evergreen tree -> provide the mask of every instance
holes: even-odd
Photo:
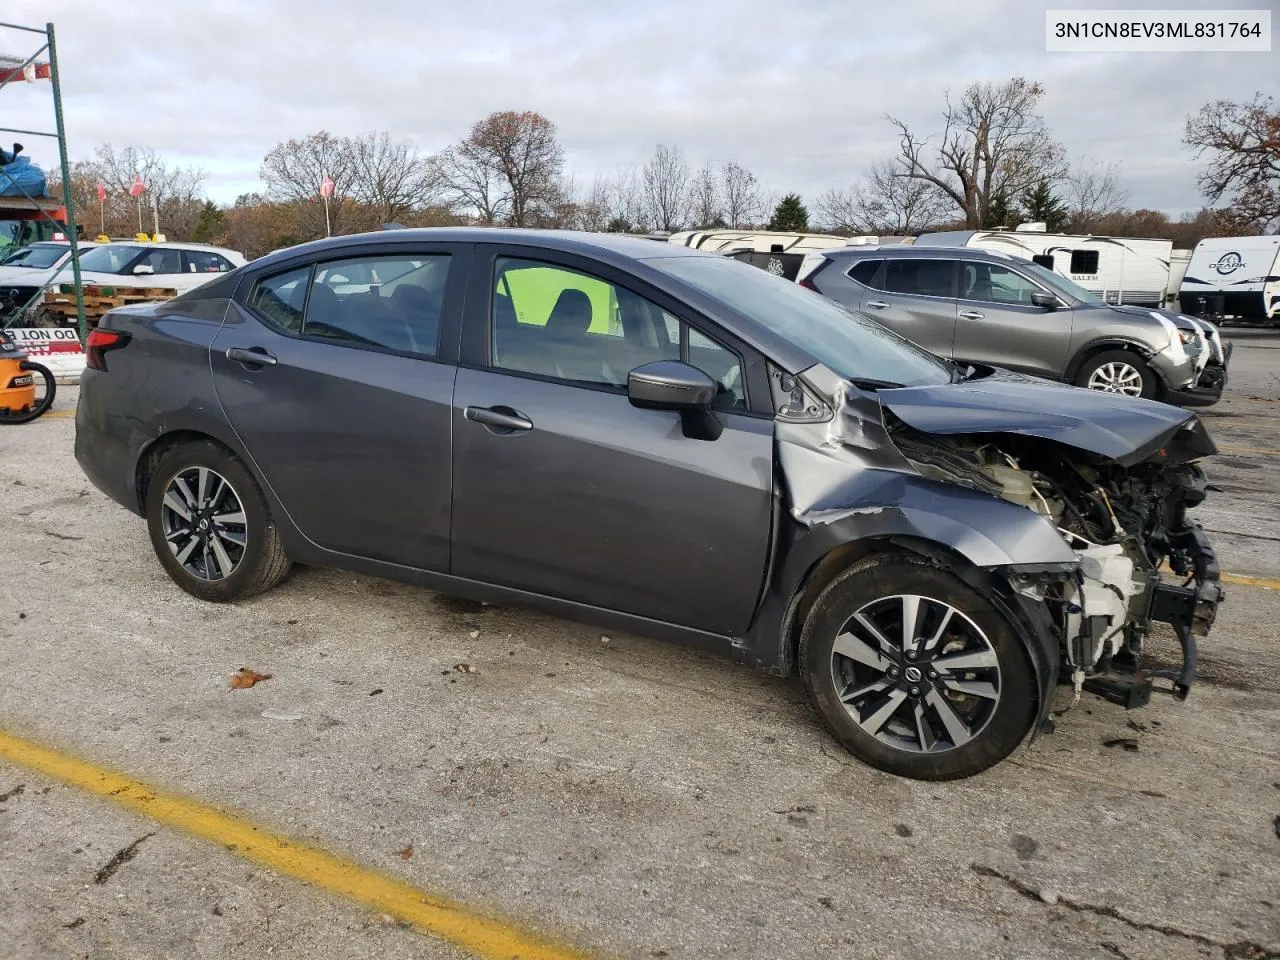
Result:
[[[788,194],[779,202],[767,227],[769,231],[792,232],[808,232],[808,213],[798,194]]]
[[[1035,187],[1024,195],[1025,218],[1032,222],[1045,222],[1047,232],[1056,233],[1065,228],[1069,214],[1066,204],[1054,193],[1048,180],[1041,180]]]

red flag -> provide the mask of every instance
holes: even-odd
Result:
[[[97,196],[100,202],[104,202],[107,192],[104,183],[99,182],[96,187]]]
[[[138,198],[145,190],[145,186],[140,174],[136,174],[134,182],[130,186],[128,191],[131,197]]]
[[[322,198],[327,198],[333,195],[335,185],[334,181],[325,173],[320,186],[319,193]]]

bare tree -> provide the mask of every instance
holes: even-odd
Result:
[[[579,209],[581,228],[591,232],[603,232],[607,230],[610,221],[611,189],[609,178],[597,173],[588,191],[584,194],[579,203]]]
[[[1113,164],[1099,164],[1085,159],[1067,178],[1066,198],[1068,206],[1068,229],[1076,231],[1089,232],[1097,230],[1101,222],[1111,219],[1125,210],[1128,199],[1128,191],[1121,182],[1117,166]]]
[[[1257,93],[1251,101],[1238,103],[1224,100],[1209,103],[1186,121],[1183,143],[1194,149],[1197,157],[1210,153],[1209,168],[1198,177],[1203,196],[1211,203],[1217,203],[1230,192],[1236,217],[1256,224],[1258,229],[1280,228],[1280,106],[1274,97]]]
[[[749,170],[734,161],[728,161],[721,169],[721,193],[724,217],[730,228],[741,229],[748,227],[757,216],[761,208],[758,180]]]
[[[967,226],[977,229],[988,225],[991,206],[1000,198],[1019,197],[1042,181],[1056,182],[1066,175],[1063,149],[1049,137],[1043,118],[1036,112],[1045,89],[1039,84],[1018,76],[1001,84],[975,83],[967,88],[957,103],[947,94],[943,115],[944,127],[935,156],[930,156],[929,138],[916,137],[905,122],[889,116],[889,121],[899,129],[901,172],[896,175],[926,181],[948,196],[962,212]]]
[[[73,164],[71,189],[82,224],[88,232],[95,233],[102,229],[114,236],[132,234],[139,229],[139,205],[142,211],[142,230],[151,231],[153,224],[151,205],[155,201],[162,232],[173,239],[191,239],[200,221],[204,206],[204,171],[194,167],[180,167],[149,148],[129,146],[118,148],[109,143],[96,147],[94,159]],[[142,178],[146,190],[140,202],[129,196],[127,191],[137,175]],[[50,191],[63,196],[63,187],[55,174],[50,179]],[[107,196],[100,212],[97,190],[98,183],[106,188]]]
[[[326,176],[334,182],[333,196],[337,202],[330,203],[330,217],[333,234],[342,233],[348,212],[341,199],[352,195],[356,174],[349,140],[332,135],[323,130],[301,139],[292,139],[277,144],[265,155],[259,174],[267,188],[267,198],[273,201],[317,201],[301,208],[303,220],[301,231],[309,237],[323,236],[324,208],[318,201],[321,186]]]
[[[649,229],[650,223],[646,207],[644,188],[641,178],[635,169],[631,168],[617,172],[609,179],[609,230],[616,232]]]
[[[703,228],[722,227],[727,225],[722,213],[721,198],[716,176],[709,163],[695,175],[690,186],[690,213],[694,226]]]
[[[459,206],[474,212],[477,223],[490,227],[505,217],[510,199],[508,189],[495,177],[487,154],[468,141],[464,141],[443,152],[439,160],[443,180],[453,202]]]
[[[656,230],[677,231],[687,219],[689,208],[689,168],[679,147],[659,144],[641,172],[644,199],[649,219]]]
[[[348,146],[353,174],[352,193],[355,200],[372,208],[380,223],[392,222],[420,208],[438,203],[442,192],[442,180],[439,166],[435,159],[425,155],[411,142],[406,140],[392,140],[388,134],[371,132],[350,140]]]
[[[536,112],[495,112],[474,125],[469,135],[446,155],[443,166],[447,183],[460,201],[475,209],[481,222],[491,224],[500,219],[515,226],[527,226],[554,216],[554,209],[559,200],[559,181],[563,163],[563,152],[557,140],[555,125]]]
[[[872,165],[864,181],[854,188],[829,190],[819,198],[817,206],[824,225],[837,232],[900,235],[916,234],[936,225],[954,212],[954,203],[935,185],[928,181],[902,176],[902,168],[897,161],[883,161]]]

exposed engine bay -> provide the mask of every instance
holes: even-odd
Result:
[[[1060,678],[1071,681],[1078,695],[1083,688],[1131,708],[1146,704],[1158,678],[1173,681],[1169,692],[1183,700],[1194,677],[1196,650],[1194,636],[1207,634],[1221,600],[1216,559],[1199,526],[1187,518],[1186,511],[1203,501],[1208,486],[1203,471],[1193,461],[1197,445],[1167,441],[1128,465],[1047,439],[1010,434],[923,434],[895,417],[886,423],[894,443],[914,467],[927,478],[974,489],[1027,508],[1053,524],[1078,558],[1078,568],[1057,577],[1043,577],[1036,588],[1058,632],[1062,655]],[[1141,671],[1142,645],[1154,621],[1171,623],[1183,649],[1182,670]],[[1184,580],[1181,586],[1161,581],[1162,566]]]

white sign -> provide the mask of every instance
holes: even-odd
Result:
[[[58,380],[77,380],[85,368],[85,356],[76,329],[68,327],[54,328],[9,328],[6,332],[12,336],[16,344],[29,355],[32,360],[48,367]]]
[[[1054,52],[1270,52],[1272,48],[1272,11],[1267,9],[1222,10],[1216,9],[1071,10],[1046,10],[1046,51]]]

